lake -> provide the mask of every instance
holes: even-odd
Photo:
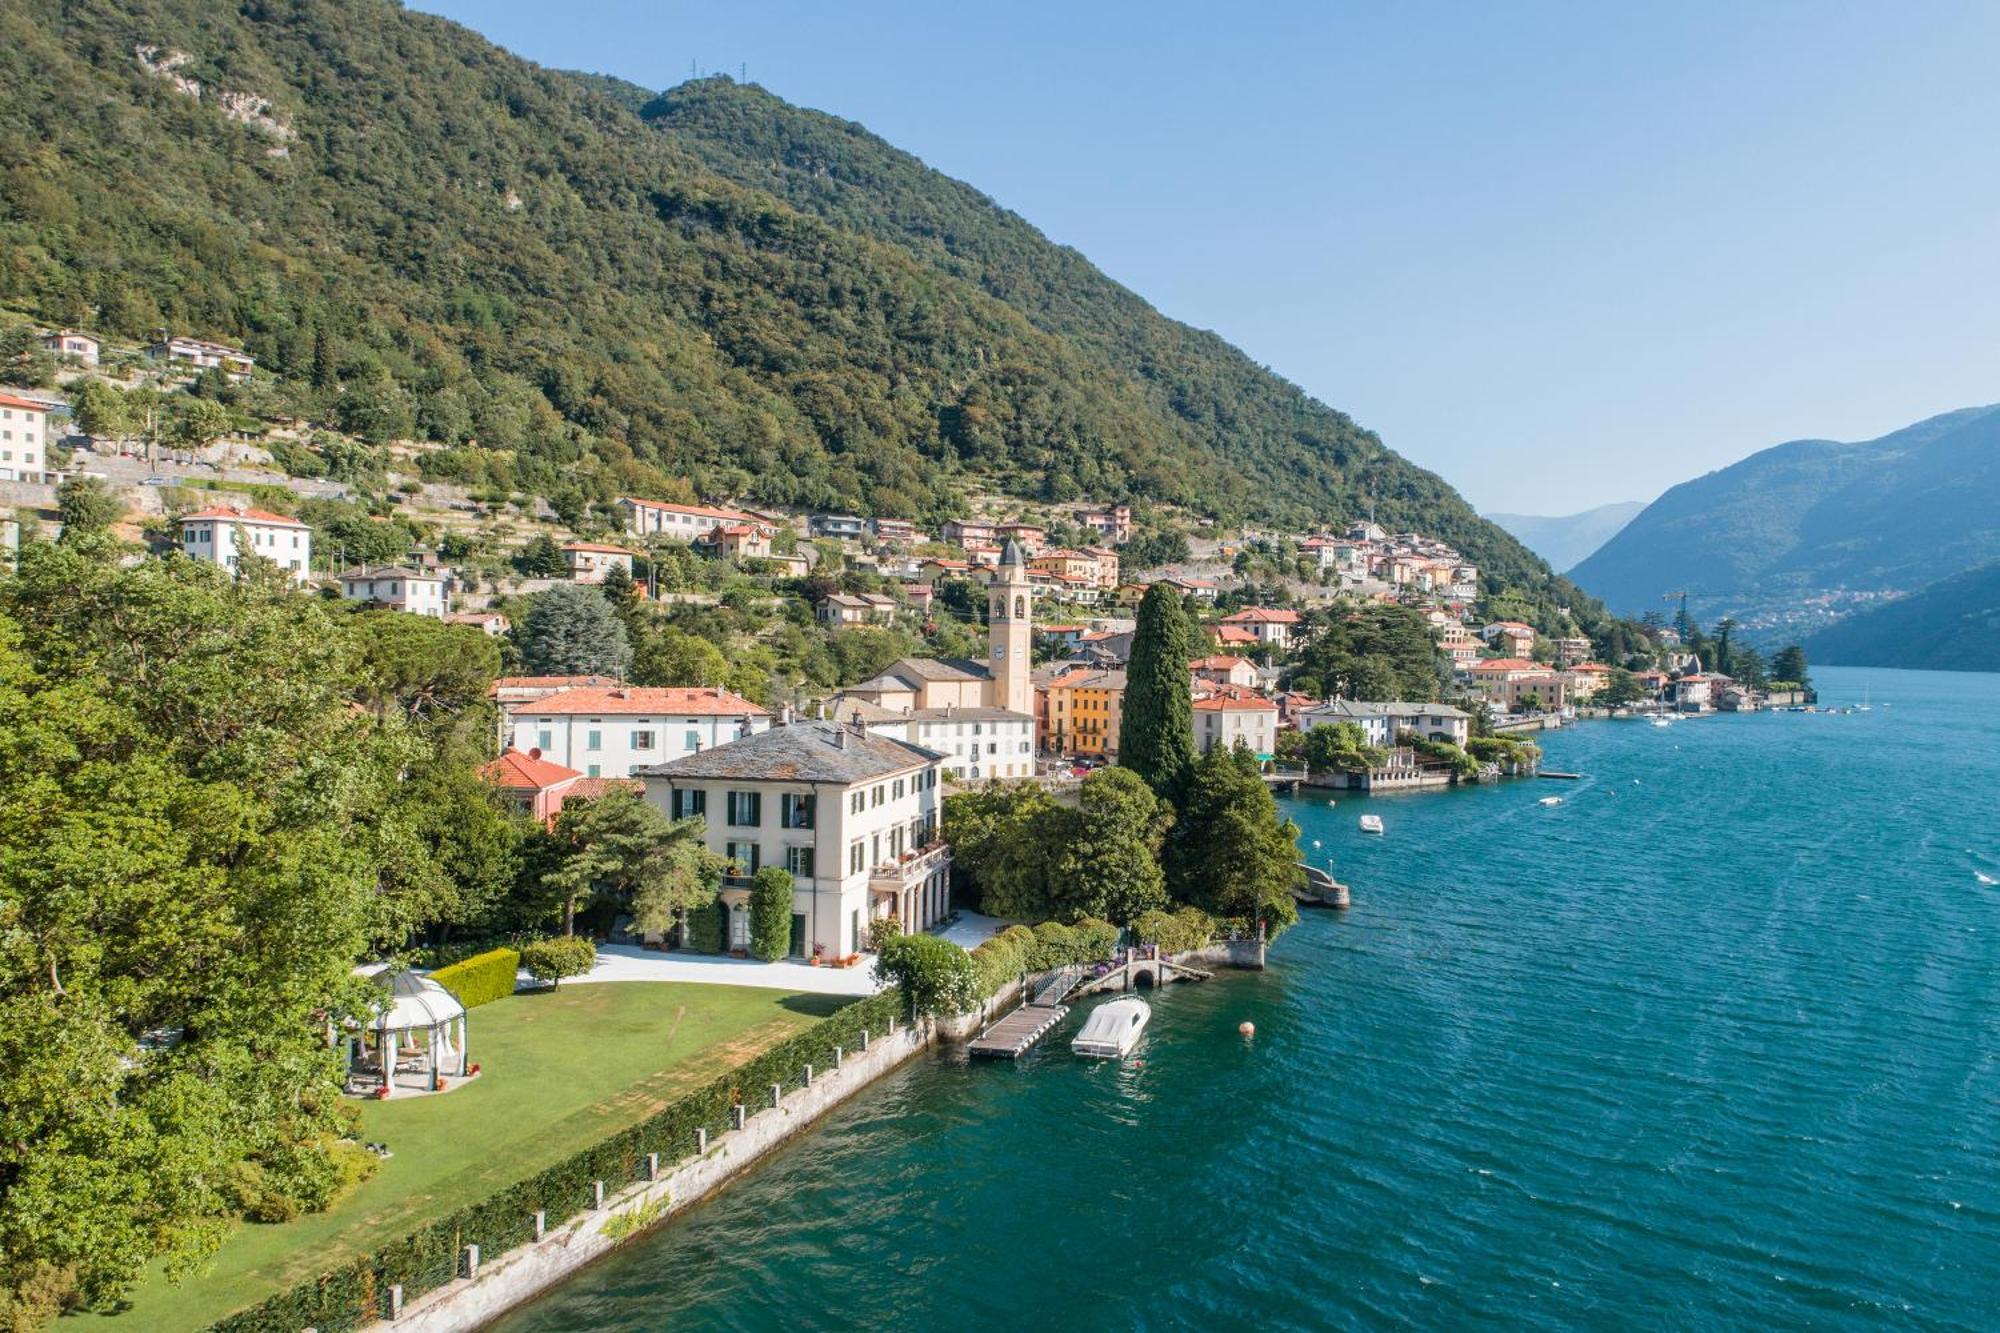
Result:
[[[680,1223],[644,1239],[501,1324],[508,1333],[575,1329],[1371,1327],[1384,1326],[1990,1328],[2000,1323],[2000,947],[2000,676],[1826,669],[1817,673],[1824,703],[1871,702],[1867,713],[1588,723],[1544,737],[1549,765],[1585,776],[1425,794],[1288,801],[1306,849],[1354,887],[1352,911],[1312,913],[1272,949],[1270,969],[1160,993],[1145,1041],[1123,1065],[1073,1060],[1065,1029],[1018,1065],[970,1065],[947,1053],[921,1060],[842,1107],[797,1146]],[[1362,812],[1382,814],[1385,837],[1356,831]]]

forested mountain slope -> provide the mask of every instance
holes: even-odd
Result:
[[[1574,571],[1576,580],[1620,612],[1659,609],[1663,595],[1685,588],[1700,619],[1772,620],[1772,628],[1817,628],[1809,616],[1834,614],[1851,601],[1913,590],[2000,556],[2000,408],[1982,407],[1949,412],[1864,444],[1801,440],[1767,449],[1732,466],[1672,488]]]
[[[1937,670],[2000,671],[2000,561],[1949,577],[1907,598],[1852,617],[1812,637],[1805,647],[1814,660],[1839,665],[1877,666]]]
[[[161,327],[243,342],[296,390],[301,416],[341,409],[459,447],[451,467],[504,470],[508,486],[588,502],[686,477],[702,495],[937,518],[974,484],[1053,498],[1077,494],[1171,501],[1208,514],[1308,524],[1359,513],[1372,498],[1382,519],[1454,540],[1503,586],[1591,610],[1512,539],[1478,518],[1448,486],[1214,337],[1173,323],[1011,214],[854,127],[717,80],[642,99],[630,85],[539,69],[453,24],[376,0],[258,0],[232,7],[187,0],[18,0],[0,16],[0,303],[41,319],[137,338]]]

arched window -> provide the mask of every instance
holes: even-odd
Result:
[[[1017,619],[1026,619],[1025,603],[1025,599],[1021,596],[1017,594],[1014,600],[1014,605],[1013,616]]]

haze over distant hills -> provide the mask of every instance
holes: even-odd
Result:
[[[1596,551],[1646,508],[1645,502],[1634,501],[1608,504],[1567,516],[1537,516],[1503,513],[1488,513],[1483,516],[1509,532],[1558,571],[1569,569]]]
[[[1768,640],[1809,636],[1847,615],[1917,591],[2000,557],[2000,408],[1985,406],[1944,413],[1875,440],[1857,443],[1805,440],[1783,444],[1671,489],[1571,572],[1576,581],[1621,613],[1661,609],[1667,595],[1687,590],[1690,608],[1704,623],[1733,615],[1751,635]]]
[[[1978,671],[2000,671],[2000,561],[1949,577],[1910,597],[1855,615],[1811,637],[1805,645],[1811,659],[1831,664]]]

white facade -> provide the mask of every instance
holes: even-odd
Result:
[[[866,949],[871,920],[892,915],[909,931],[923,930],[943,919],[948,911],[950,850],[939,842],[942,765],[939,756],[890,738],[866,735],[835,723],[800,722],[680,763],[660,764],[641,773],[647,800],[672,818],[704,817],[708,847],[732,863],[721,894],[728,911],[727,946],[741,949],[749,944],[748,879],[762,866],[784,867],[794,878],[792,955],[846,956]]]
[[[302,584],[310,579],[312,530],[308,526],[289,517],[251,508],[213,508],[190,514],[181,520],[183,551],[192,559],[218,564],[235,571],[244,555],[253,554],[272,561],[289,573],[294,582]]]
[[[1445,740],[1463,747],[1470,737],[1471,716],[1452,706],[1443,704],[1398,702],[1378,703],[1335,700],[1300,713],[1301,730],[1345,722],[1352,723],[1361,729],[1366,745],[1386,747],[1394,745],[1399,732],[1413,731],[1426,739]]]
[[[945,778],[955,785],[1017,780],[1034,777],[1034,716],[991,708],[916,709],[903,716],[869,720],[863,723],[872,734],[896,737],[942,754]]]
[[[769,535],[772,531],[771,525],[756,517],[739,511],[709,506],[689,505],[622,497],[616,503],[625,516],[628,531],[640,535],[662,535],[690,541],[724,524],[749,523],[761,528]]]
[[[707,688],[649,688],[613,686],[564,689],[533,699],[503,705],[507,716],[503,728],[505,744],[594,777],[627,777],[642,767],[674,760],[769,730],[771,717],[763,708],[726,691]]]
[[[345,572],[339,576],[343,595],[346,599],[404,612],[442,619],[450,609],[443,576],[399,567],[390,567],[373,571],[359,570]]]
[[[47,468],[48,410],[44,404],[11,395],[0,394],[0,480],[42,481]]]
[[[1197,750],[1204,754],[1219,746],[1232,749],[1240,740],[1254,754],[1265,756],[1275,753],[1278,707],[1267,701],[1255,701],[1224,697],[1194,700],[1192,721]]]
[[[56,330],[44,336],[43,344],[54,355],[72,360],[86,366],[95,366],[99,364],[101,347],[99,340],[93,336],[76,330]]]

